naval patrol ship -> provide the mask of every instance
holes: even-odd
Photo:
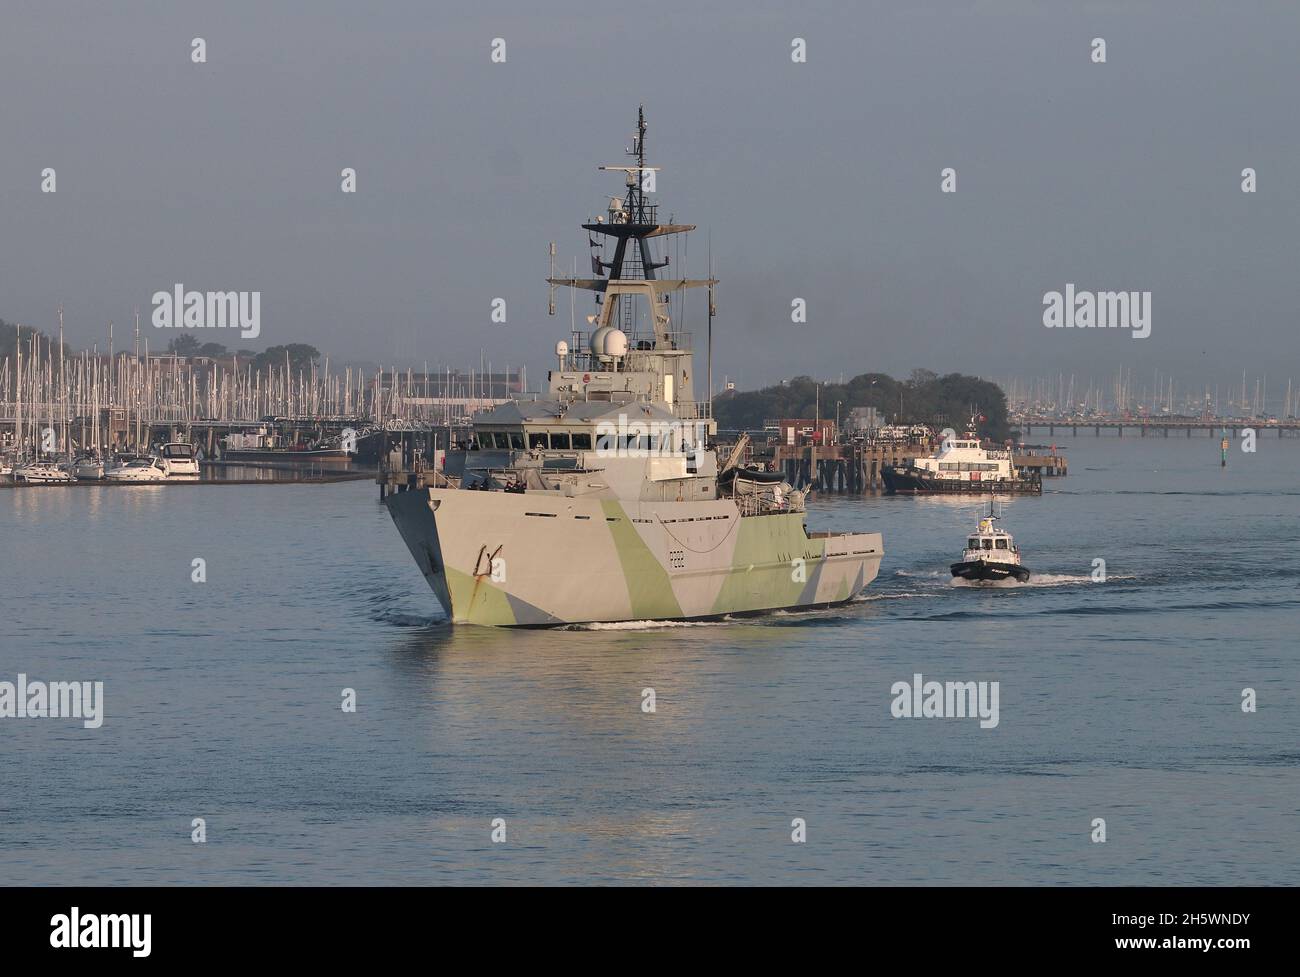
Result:
[[[645,165],[646,123],[641,110],[628,165],[599,167],[624,174],[621,195],[611,197],[603,214],[583,225],[591,250],[591,278],[549,278],[552,316],[557,286],[594,292],[595,312],[558,344],[544,399],[510,401],[473,417],[473,434],[406,490],[390,494],[385,504],[416,563],[453,622],[503,626],[552,626],[599,622],[713,619],[783,610],[822,608],[850,601],[876,577],[883,552],[881,534],[808,532],[803,495],[775,475],[742,467],[743,439],[721,460],[710,441],[716,430],[709,401],[695,401],[692,341],[672,300],[689,289],[707,288],[710,338],[716,280],[659,276],[671,264],[665,242],[695,226],[660,221],[659,206],[649,200],[656,168]]]

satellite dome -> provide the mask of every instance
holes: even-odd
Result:
[[[628,336],[620,329],[612,327],[610,331],[604,338],[604,348],[603,353],[610,358],[620,358],[626,355],[628,348]]]
[[[589,346],[591,353],[598,357],[603,357],[606,338],[611,331],[613,331],[613,327],[606,325],[598,328],[591,333]]]

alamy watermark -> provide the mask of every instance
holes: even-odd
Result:
[[[50,918],[51,933],[49,941],[52,948],[94,949],[113,948],[131,949],[133,958],[145,958],[151,954],[151,914],[103,914],[83,913],[74,905],[67,914],[56,914]]]
[[[55,682],[29,681],[26,674],[19,672],[16,682],[0,681],[0,719],[13,718],[63,718],[82,719],[84,728],[97,729],[103,724],[103,681],[57,681]]]
[[[599,421],[596,427],[595,451],[599,457],[676,457],[685,456],[697,460],[697,452],[704,447],[706,426],[704,422],[689,423],[675,420],[651,420],[631,419],[625,414],[620,414],[616,421]]]
[[[151,320],[155,328],[239,328],[241,338],[252,339],[260,336],[260,291],[186,291],[184,285],[177,283],[170,292],[160,291],[154,293],[151,300],[154,309]]]
[[[979,718],[981,729],[992,729],[999,725],[999,709],[1000,683],[996,681],[925,681],[921,673],[915,673],[911,682],[897,681],[890,689],[894,698],[890,709],[893,718]]]
[[[1131,329],[1133,339],[1147,338],[1151,331],[1151,291],[1123,291],[1076,291],[1074,283],[1067,283],[1064,292],[1052,291],[1046,292],[1043,297],[1044,310],[1042,320],[1046,328],[1116,328]]]

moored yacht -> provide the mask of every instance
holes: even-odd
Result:
[[[169,442],[162,445],[159,451],[159,456],[163,464],[168,479],[197,479],[200,475],[199,463],[195,446],[188,442]]]
[[[72,465],[71,469],[77,480],[99,480],[104,477],[105,467],[104,462],[99,458],[93,455],[86,455],[76,460]]]
[[[35,462],[26,465],[16,466],[13,471],[13,476],[15,480],[31,483],[70,483],[76,480],[73,474],[57,464],[50,462]]]
[[[161,459],[154,457],[137,457],[118,466],[108,469],[104,475],[104,480],[112,482],[153,482],[162,481],[167,478],[167,471],[164,463]]]

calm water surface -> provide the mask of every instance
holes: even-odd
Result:
[[[1037,582],[998,591],[953,587],[946,574],[980,508],[969,500],[868,497],[814,503],[811,527],[883,531],[887,554],[878,581],[849,609],[706,625],[509,632],[447,626],[369,483],[0,491],[0,679],[104,680],[106,722],[94,731],[73,720],[0,719],[0,879],[7,883],[540,883],[599,882],[1202,884],[1295,883],[1300,867],[1297,629],[1300,610],[1300,442],[1263,436],[1255,456],[1235,452],[1221,472],[1216,440],[1072,438],[1070,475],[1004,511]],[[1000,725],[983,731],[975,721],[892,719],[890,686],[919,672],[932,679],[1000,681]],[[807,844],[790,843],[794,817],[807,819]],[[192,818],[206,818],[207,844],[191,843]],[[492,819],[506,819],[507,843],[490,843]],[[1258,713],[1240,710],[1244,687],[1258,691]],[[357,714],[340,710],[342,688],[356,689]],[[1106,819],[1107,843],[1090,842],[1091,821]],[[657,714],[639,709],[645,687],[656,689]],[[207,583],[190,582],[193,559],[206,560]],[[1095,558],[1107,561],[1107,583],[1089,579]]]

